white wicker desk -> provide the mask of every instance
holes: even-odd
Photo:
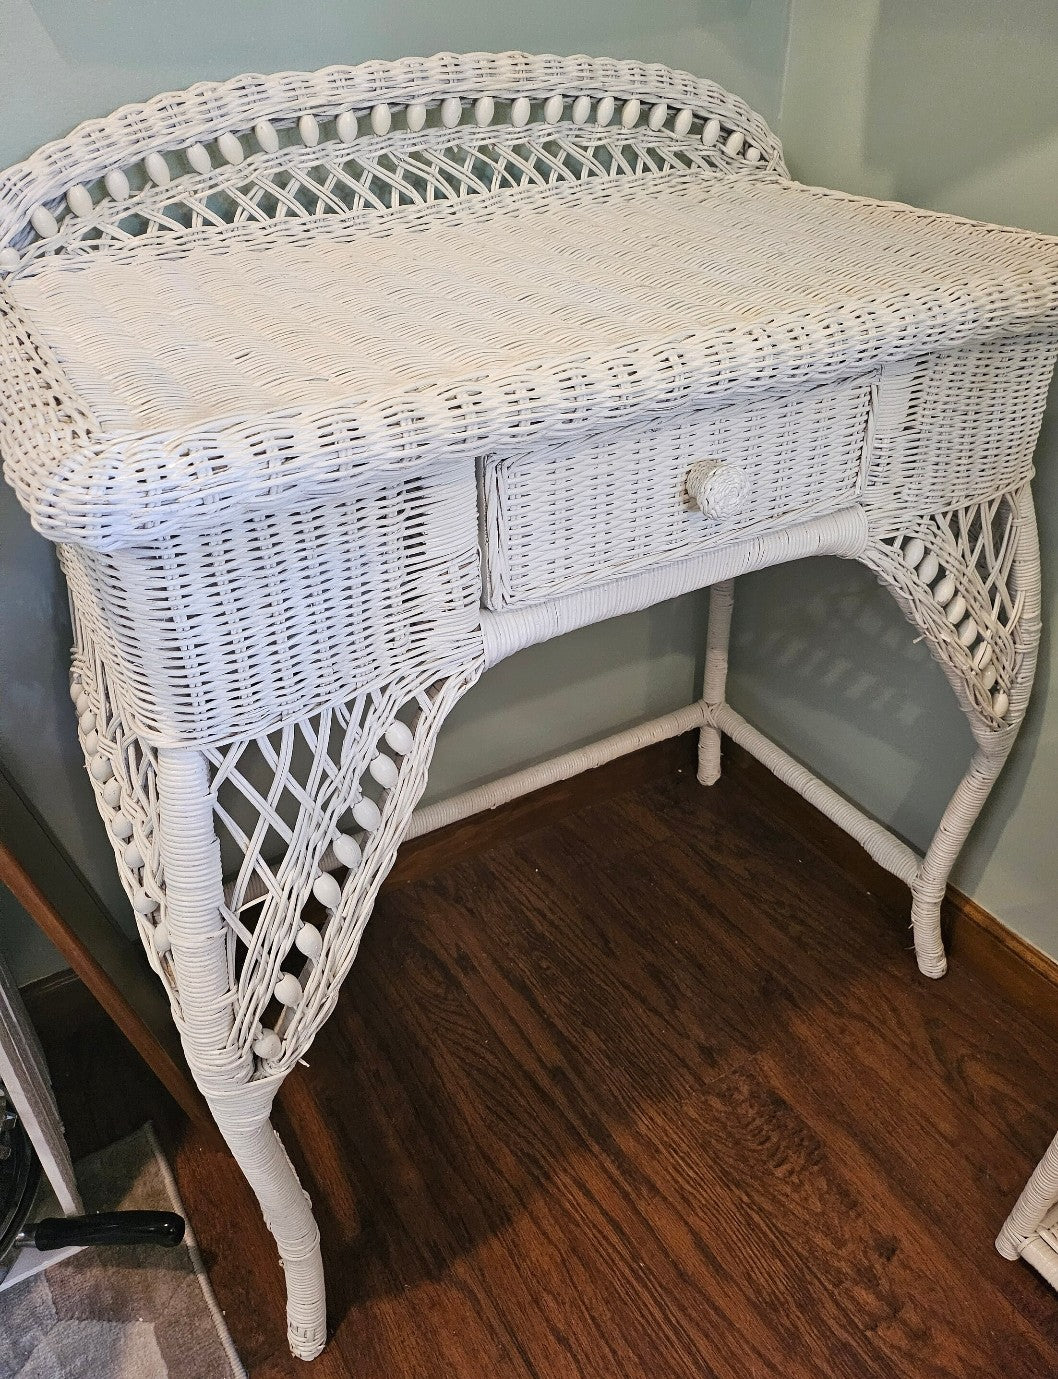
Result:
[[[39,530],[57,542],[71,592],[76,639],[71,687],[88,767],[151,962],[168,989],[191,1068],[261,1202],[286,1266],[292,1349],[310,1358],[326,1337],[317,1225],[268,1118],[276,1089],[330,1012],[400,838],[452,813],[412,817],[445,713],[488,666],[529,643],[697,588],[714,588],[703,699],[667,719],[556,764],[563,774],[661,735],[701,727],[700,779],[717,779],[721,731],[738,739],[840,822],[912,889],[915,945],[923,972],[944,972],[938,912],[950,866],[1009,750],[1030,694],[1039,630],[1038,556],[1029,486],[1032,456],[1058,342],[1058,242],[800,186],[788,180],[777,139],[738,99],[688,75],[628,63],[506,55],[437,58],[204,85],[86,125],[0,176],[0,436],[7,474]],[[978,749],[924,860],[755,733],[723,700],[733,575],[821,552],[858,559],[874,571],[933,650],[970,720]]]

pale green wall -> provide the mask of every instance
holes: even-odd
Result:
[[[369,4],[362,0],[42,0],[0,0],[0,167],[84,118],[197,79],[438,51],[521,48],[532,51],[581,52],[655,60],[715,77],[772,117],[779,111],[786,40],[787,0],[671,0],[647,5],[638,0],[543,0],[518,5],[492,0],[458,0],[442,5],[423,0]],[[695,693],[703,632],[701,595],[522,653],[494,671],[458,708],[442,736],[431,781],[431,795],[443,794],[688,702]],[[1,489],[0,506],[0,757],[115,913],[125,916],[125,904],[79,758],[65,686],[69,636],[63,592],[48,545],[30,531],[9,490]],[[23,923],[0,909],[0,940],[23,982],[49,969]]]
[[[792,174],[803,180],[1058,234],[1058,4],[1045,0],[793,0],[786,86],[780,128]],[[922,646],[914,647],[895,606],[861,568],[831,560],[757,574],[739,585],[730,696],[745,715],[816,767],[844,791],[920,846],[925,844],[971,748],[970,735],[941,674]],[[1058,849],[1055,844],[1058,761],[1058,705],[1050,693],[1056,651],[1051,625],[1058,586],[1058,393],[1054,393],[1037,459],[1036,499],[1043,547],[1045,632],[1036,696],[1011,760],[955,872],[956,883],[1016,931],[1058,957]]]

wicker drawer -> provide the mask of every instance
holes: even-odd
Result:
[[[855,499],[862,487],[864,444],[872,381],[871,377],[810,390],[795,397],[699,412],[642,425],[609,429],[585,440],[482,462],[480,472],[483,537],[484,601],[495,610],[572,592],[737,539],[839,509]]]

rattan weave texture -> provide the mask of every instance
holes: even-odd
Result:
[[[518,54],[451,55],[204,84],[92,121],[0,176],[0,444],[6,473],[38,529],[57,542],[74,609],[72,695],[89,773],[149,959],[167,990],[191,1068],[259,1199],[285,1264],[291,1349],[311,1359],[326,1337],[320,1238],[308,1201],[268,1120],[273,1095],[329,1014],[425,782],[436,735],[448,711],[491,663],[532,642],[714,583],[703,695],[692,709],[612,740],[610,753],[701,723],[700,780],[716,781],[721,730],[738,739],[911,885],[916,957],[927,974],[945,971],[939,912],[948,873],[1025,717],[1040,632],[1039,560],[1030,486],[1034,448],[1058,345],[1058,240],[792,183],[777,139],[744,103],[710,83],[654,65]],[[978,748],[924,858],[760,735],[724,702],[733,575],[819,552],[860,560],[874,571],[930,646],[968,717]],[[473,792],[474,808],[509,797],[501,784]],[[588,748],[560,760],[561,774],[598,759]]]

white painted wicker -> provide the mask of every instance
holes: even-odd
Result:
[[[72,692],[91,778],[151,962],[167,987],[191,1068],[260,1200],[285,1262],[293,1352],[312,1357],[325,1339],[322,1268],[312,1212],[267,1118],[277,1087],[329,1014],[401,836],[549,779],[533,771],[412,821],[440,722],[486,667],[523,644],[713,583],[704,696],[690,709],[554,764],[552,776],[700,724],[700,779],[717,779],[721,731],[744,743],[912,886],[916,950],[924,972],[944,972],[938,913],[950,865],[1007,754],[1028,702],[1039,632],[1038,556],[1028,480],[1058,333],[1058,241],[796,185],[788,179],[777,139],[742,102],[706,82],[656,66],[581,58],[451,55],[197,86],[88,124],[0,176],[0,440],[6,473],[39,530],[58,543],[75,616]],[[858,559],[873,568],[932,647],[970,719],[979,748],[924,860],[757,733],[723,701],[733,575],[821,551]]]

